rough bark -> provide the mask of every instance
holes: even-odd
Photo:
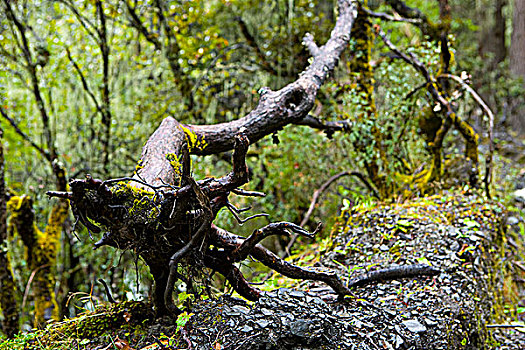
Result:
[[[510,72],[517,78],[523,78],[525,87],[525,0],[515,0],[514,3],[513,28],[509,53],[510,59]],[[522,133],[525,133],[525,108],[518,106],[517,111],[513,113],[512,119],[510,123],[515,130]]]
[[[56,300],[55,291],[55,279],[53,271],[55,267],[57,252],[59,245],[58,243],[63,224],[68,215],[68,210],[69,206],[67,201],[61,199],[57,204],[53,206],[48,223],[44,232],[41,231],[36,227],[32,199],[26,195],[21,197],[12,197],[8,203],[8,208],[10,212],[10,229],[17,233],[21,238],[27,248],[27,262],[31,275],[28,284],[33,292],[34,306],[34,325],[39,326],[52,319],[58,320],[60,311]]]

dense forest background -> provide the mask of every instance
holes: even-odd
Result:
[[[121,252],[109,247],[93,250],[94,237],[67,212],[68,205],[44,195],[47,190],[66,191],[68,178],[85,178],[86,173],[99,180],[132,176],[145,141],[167,115],[187,124],[214,124],[238,119],[253,109],[267,88],[276,90],[293,81],[307,66],[311,56],[302,39],[308,31],[320,44],[327,40],[337,15],[334,1],[284,0],[267,1],[71,0],[39,1],[3,0],[0,6],[0,102],[4,185],[0,187],[7,200],[1,213],[1,273],[4,328],[11,314],[24,331],[47,320],[73,316],[105,300],[104,286],[96,281],[103,278],[117,299],[147,299],[153,283],[148,269],[133,251]],[[515,187],[514,179],[523,174],[525,121],[525,0],[409,1],[405,3],[425,15],[413,21],[400,21],[399,1],[367,1],[368,12],[389,14],[389,20],[368,16],[365,34],[354,30],[349,46],[330,80],[322,87],[310,115],[321,125],[337,122],[347,126],[334,130],[320,126],[290,125],[250,147],[247,160],[252,180],[248,187],[268,195],[253,202],[238,198],[237,207],[252,205],[254,213],[269,213],[272,220],[287,220],[314,229],[320,220],[327,227],[317,239],[326,238],[341,207],[378,200],[399,201],[428,192],[448,181],[459,184],[468,183],[468,143],[458,128],[447,133],[438,152],[443,158],[443,169],[436,170],[436,150],[431,146],[445,113],[425,85],[425,76],[388,47],[388,40],[402,52],[416,56],[442,87],[442,91],[463,121],[479,135],[479,187],[489,168],[493,171],[489,193],[502,197]],[[197,179],[225,174],[231,169],[231,154],[193,157],[193,173]],[[246,235],[268,221],[263,216],[240,227],[228,211],[222,210],[216,222],[223,227]],[[338,179],[320,199],[313,214],[305,218],[314,192],[333,176],[346,171],[355,175]],[[265,243],[283,256],[287,253],[287,239],[272,239]],[[495,117],[491,119],[475,96],[485,101]],[[486,168],[487,159],[492,154],[491,137],[498,152]],[[214,292],[225,292],[229,288],[217,280]],[[472,95],[465,83],[478,92]],[[264,271],[252,269],[256,277]],[[181,303],[187,297],[180,292]]]

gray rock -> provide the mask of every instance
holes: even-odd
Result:
[[[258,326],[262,328],[266,328],[270,323],[268,320],[262,319],[263,320],[259,320],[255,322]]]
[[[245,325],[239,330],[242,332],[247,333],[253,331],[253,327],[247,326],[249,325]]]
[[[396,334],[395,337],[395,349],[399,349],[404,344],[404,340],[403,339],[400,335]]]
[[[237,312],[244,314],[249,314],[250,310],[249,308],[242,306],[238,305],[234,305],[233,307],[232,305],[232,309]]]
[[[416,319],[412,319],[408,320],[402,321],[403,325],[410,331],[414,333],[423,333],[427,331],[426,327],[422,324]]]
[[[300,337],[305,337],[308,335],[309,327],[309,321],[304,319],[299,319],[290,324],[290,332],[294,335]]]

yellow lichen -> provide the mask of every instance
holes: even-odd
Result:
[[[207,145],[207,143],[204,138],[199,138],[197,134],[196,134],[190,129],[180,124],[180,128],[184,131],[190,152],[194,149],[197,149],[201,151],[204,150]]]

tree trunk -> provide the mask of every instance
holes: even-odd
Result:
[[[56,265],[56,259],[59,241],[63,223],[67,217],[69,205],[66,200],[60,200],[59,204],[54,205],[50,215],[48,223],[44,232],[40,231],[35,224],[35,217],[32,200],[29,196],[11,197],[8,203],[8,208],[11,214],[10,221],[10,229],[15,230],[24,243],[27,248],[27,261],[28,267],[32,274],[30,278],[30,284],[34,299],[34,325],[39,326],[51,319],[58,320],[60,310],[57,303],[55,293],[55,274],[53,271]]]
[[[492,56],[491,65],[493,68],[504,60],[507,54],[505,43],[505,18],[503,15],[503,7],[507,5],[507,0],[496,0],[494,6],[493,11],[489,11],[489,16],[493,19],[491,25],[487,27],[483,27],[484,29],[480,36],[479,49],[482,56],[489,54]]]
[[[510,53],[510,71],[516,78],[520,77],[525,80],[525,0],[515,0],[514,3],[513,27],[511,40]],[[515,128],[513,129],[525,134],[525,116],[523,115],[525,112],[525,108],[521,107],[515,113],[512,117],[511,124]]]
[[[523,77],[525,80],[525,0],[515,0],[514,5],[513,27],[511,40],[510,53],[510,69],[512,74],[516,75],[516,77]]]
[[[4,176],[5,168],[5,164],[3,144],[0,141],[0,245],[0,309],[2,310],[3,320],[1,325],[3,333],[10,338],[19,332],[19,317],[17,303],[15,297],[16,286],[15,285],[9,259],[7,255],[7,249],[6,245],[8,237],[7,230],[6,190]],[[2,140],[3,130],[0,128],[0,140]]]
[[[311,237],[310,233],[291,223],[282,222],[270,224],[256,231],[246,239],[218,228],[211,223],[220,209],[225,207],[239,213],[227,200],[230,193],[246,196],[258,196],[262,194],[239,189],[249,181],[245,158],[249,145],[293,123],[310,123],[317,126],[318,122],[307,118],[320,88],[335,68],[350,39],[350,32],[357,14],[357,3],[351,0],[339,0],[339,16],[329,39],[324,46],[317,46],[310,34],[303,40],[313,56],[310,66],[293,82],[277,91],[260,88],[261,98],[256,108],[243,118],[226,123],[211,125],[185,125],[170,117],[165,118],[146,143],[134,177],[101,181],[89,177],[85,180],[71,180],[70,185],[72,193],[47,193],[50,195],[70,199],[74,215],[92,232],[100,234],[102,225],[105,232],[94,248],[105,245],[134,250],[146,261],[155,280],[155,287],[152,298],[158,315],[178,313],[171,296],[175,280],[182,277],[191,282],[205,266],[221,273],[241,295],[251,300],[257,299],[261,293],[248,283],[234,264],[244,260],[250,255],[267,266],[292,278],[321,280],[326,283],[342,296],[350,293],[335,274],[324,272],[311,272],[282,260],[256,243],[269,235],[296,233]],[[189,153],[200,155],[215,154],[233,149],[233,171],[220,178],[209,178],[196,182],[191,176]],[[345,122],[336,122],[335,129],[344,129]],[[178,271],[179,264],[190,270]]]

